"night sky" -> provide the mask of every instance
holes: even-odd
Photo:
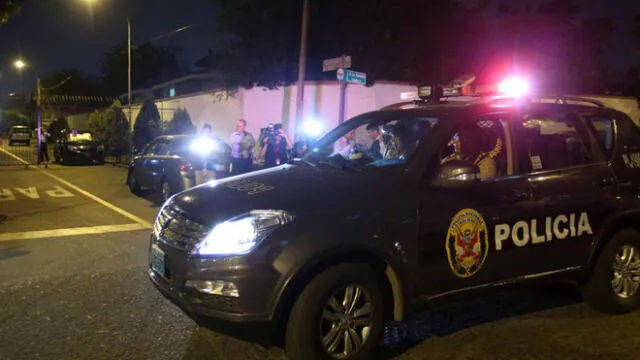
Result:
[[[186,68],[191,67],[196,60],[206,54],[209,48],[214,46],[213,31],[215,12],[214,0],[93,0],[97,4],[92,8],[88,6],[86,0],[30,0],[23,7],[21,12],[10,19],[8,23],[0,28],[0,97],[4,97],[8,92],[30,92],[35,82],[35,70],[25,72],[23,78],[11,66],[12,61],[20,56],[35,67],[41,75],[62,68],[78,68],[86,72],[98,74],[102,54],[120,42],[126,40],[126,15],[131,14],[134,42],[143,42],[187,25],[194,25],[191,29],[156,41],[160,45],[178,45],[182,50],[180,61]],[[592,1],[582,0],[577,2],[586,9],[591,16],[613,16],[618,25],[616,40],[617,46],[613,55],[621,68],[626,67],[624,46],[630,21],[634,14],[640,13],[640,0],[622,0]],[[519,0],[518,4],[546,2],[535,0]]]

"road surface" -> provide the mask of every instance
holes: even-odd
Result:
[[[197,326],[157,292],[146,278],[149,227],[158,209],[158,202],[155,197],[141,198],[131,195],[124,184],[126,169],[112,166],[51,166],[38,167],[0,166],[0,214],[7,217],[0,224],[0,359],[94,360],[273,359],[285,359],[281,348],[248,342]],[[640,312],[616,317],[600,314],[583,305],[572,288],[562,285],[515,288],[443,305],[390,329],[390,343],[379,351],[379,358],[412,360],[423,359],[546,359],[622,359],[637,360],[640,347]]]

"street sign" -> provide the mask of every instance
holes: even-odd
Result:
[[[351,56],[346,56],[342,57],[335,58],[329,59],[327,59],[323,61],[323,72],[333,71],[338,69],[341,68],[350,68],[351,66]]]
[[[358,72],[350,70],[343,70],[344,72],[342,76],[339,74],[337,75],[338,79],[338,80],[353,83],[364,85],[366,84],[366,73]]]

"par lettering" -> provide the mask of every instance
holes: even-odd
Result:
[[[518,247],[523,247],[532,244],[539,244],[557,239],[559,240],[587,235],[593,235],[593,231],[586,211],[579,214],[560,215],[553,217],[546,217],[542,222],[537,219],[532,219],[528,221],[518,221],[512,227],[508,224],[499,224],[495,226],[495,245],[496,251],[502,250],[504,241],[510,239]]]
[[[31,187],[19,188],[15,187],[13,190],[6,188],[0,188],[0,201],[13,201],[19,198],[16,194],[31,199],[36,200],[41,198],[41,194],[35,187]],[[54,186],[53,188],[43,191],[48,197],[57,198],[66,198],[75,197],[75,195],[67,190],[61,186]]]

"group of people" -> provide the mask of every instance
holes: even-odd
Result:
[[[304,141],[300,141],[294,144],[284,130],[282,124],[276,124],[266,130],[266,134],[259,137],[259,155],[264,161],[264,168],[268,168],[278,166],[287,163],[291,157],[299,157],[308,151],[308,143]],[[256,149],[257,141],[251,132],[247,130],[247,122],[243,119],[239,119],[236,124],[236,130],[230,134],[228,140],[231,150],[231,160],[229,170],[229,174],[232,176],[243,174],[253,170],[254,150]],[[206,124],[202,127],[201,136],[206,137],[213,136],[211,125]],[[202,181],[195,181],[199,183],[205,182],[204,178]]]

